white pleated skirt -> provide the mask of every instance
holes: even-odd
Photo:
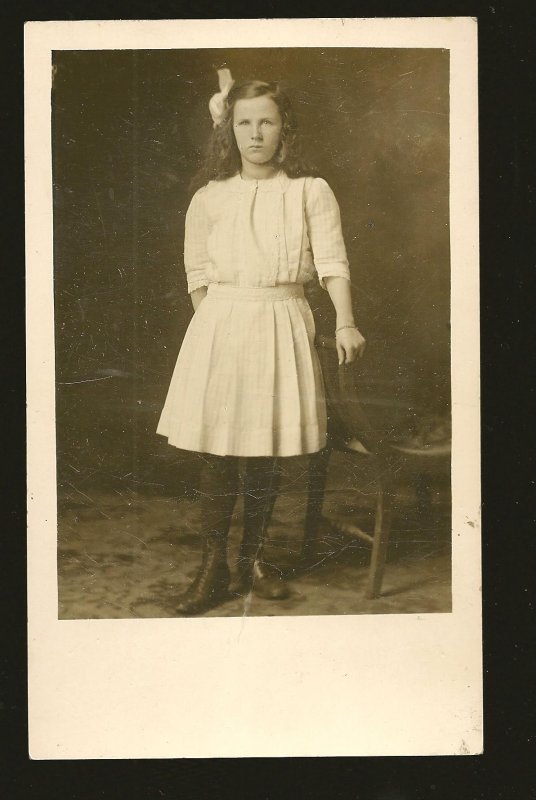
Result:
[[[167,437],[169,444],[182,449],[219,455],[246,456],[294,456],[318,451],[326,445],[326,407],[324,387],[320,365],[314,344],[315,326],[312,313],[301,284],[285,284],[272,287],[243,287],[214,283],[209,285],[206,298],[201,302],[190,323],[183,341],[157,428],[157,433]]]

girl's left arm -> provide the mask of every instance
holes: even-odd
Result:
[[[324,280],[326,287],[334,306],[336,314],[336,345],[339,364],[350,364],[363,355],[365,347],[365,339],[356,327],[353,314],[350,285],[350,281],[343,277],[325,275]]]
[[[327,182],[320,178],[314,178],[310,182],[306,181],[306,201],[305,208],[308,236],[313,251],[314,263],[320,279],[320,285],[328,291],[336,311],[336,342],[339,364],[350,363],[363,354],[365,341],[355,325],[352,308],[350,274],[348,262],[341,226],[340,213],[337,201]]]

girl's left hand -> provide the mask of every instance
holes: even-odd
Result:
[[[357,328],[345,328],[336,333],[336,346],[338,357],[339,365],[353,363],[357,358],[362,356],[364,352],[366,343],[364,338]]]

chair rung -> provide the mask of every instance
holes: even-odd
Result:
[[[344,520],[337,517],[333,517],[324,517],[326,522],[342,532],[356,537],[372,545],[374,541],[374,537],[364,531],[354,524],[344,519]]]

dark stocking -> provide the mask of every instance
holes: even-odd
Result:
[[[316,560],[317,556],[317,535],[322,516],[329,460],[331,455],[331,447],[327,446],[320,451],[309,455],[308,460],[308,497],[305,520],[305,532],[302,555],[306,562],[311,559]]]
[[[244,476],[244,531],[243,544],[244,548],[258,548],[262,542],[273,511],[280,485],[280,470],[277,458],[253,457],[247,459]]]
[[[244,534],[240,550],[238,590],[243,592],[253,589],[255,593],[266,598],[275,599],[287,596],[287,590],[281,578],[281,572],[274,567],[266,563],[263,557],[263,546],[267,527],[269,523],[280,486],[280,467],[278,459],[265,457],[252,457],[247,459],[244,477]]]

